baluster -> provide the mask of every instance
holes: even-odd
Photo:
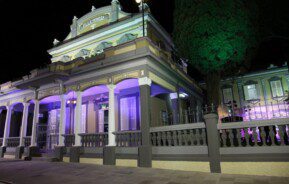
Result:
[[[229,129],[228,132],[228,140],[229,138],[228,142],[229,140],[230,147],[234,147],[233,146],[234,132],[233,129]],[[237,129],[237,131],[238,131],[238,130]]]
[[[182,135],[182,139],[185,146],[189,145],[186,143],[188,142],[187,137],[187,130],[182,130],[183,134]]]
[[[249,130],[249,128],[244,128],[245,140],[246,145],[244,146],[249,146],[250,144],[250,136],[248,132]]]
[[[198,129],[196,130],[200,133],[199,134],[200,145],[204,145],[203,133],[202,129]]]
[[[276,144],[275,139],[276,135],[274,130],[274,126],[269,126],[269,133],[271,141],[271,146],[275,146]]]
[[[286,133],[286,126],[282,125],[277,127],[279,127],[279,129],[278,134],[280,138],[280,146],[284,146],[285,145],[285,141],[284,137],[285,139],[285,134],[283,133]]]
[[[157,132],[157,140],[158,146],[161,146],[161,132]]]
[[[131,135],[133,135],[131,133],[127,133],[127,137],[128,141],[127,146],[132,146],[132,139]]]
[[[222,133],[221,134],[222,143],[223,143],[222,147],[227,147],[227,141],[226,143],[227,138],[227,134],[225,129],[221,130]]]
[[[180,130],[176,132],[178,132],[178,146],[182,146],[183,141],[182,138],[182,131]]]
[[[257,128],[255,127],[253,128],[252,129],[253,133],[254,145],[255,146],[259,145],[258,144],[258,139]]]
[[[171,146],[172,145],[172,141],[171,132],[170,131],[166,132],[167,134],[167,138],[168,146]]]
[[[123,134],[121,133],[119,133],[119,139],[120,145],[122,148],[123,144]]]
[[[189,137],[190,145],[193,146],[194,145],[193,140],[194,142],[193,137],[193,130],[191,128],[189,131]]]
[[[93,134],[93,147],[98,147],[97,143],[98,139],[98,134]]]
[[[130,144],[130,138],[129,133],[125,133],[125,147],[129,146]]]
[[[175,129],[173,132],[173,142],[174,146],[177,146],[178,143],[177,138],[177,131]]]
[[[199,132],[197,129],[194,129],[195,133],[196,145],[199,146],[200,146],[201,142]]]
[[[260,127],[261,131],[260,136],[261,141],[262,139],[262,146],[267,146],[267,142],[266,137],[265,127]]]
[[[204,145],[207,145],[207,138],[206,129],[204,127],[202,130],[202,134],[204,142]]]
[[[115,136],[116,140],[116,145],[119,146],[120,146],[120,142],[119,135],[117,132]]]
[[[167,142],[165,141],[167,141],[166,136],[166,132],[162,132],[162,140],[163,146],[167,146]]]
[[[81,139],[81,143],[82,147],[85,147],[85,136],[84,135],[80,135]]]

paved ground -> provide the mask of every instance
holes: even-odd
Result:
[[[10,160],[0,159],[0,183],[8,182],[18,184],[27,184],[25,183],[34,184],[74,184],[78,183],[87,184],[93,183],[102,184],[109,184],[113,183],[120,184],[183,184],[187,183],[194,184],[289,184],[289,178],[288,178],[253,176],[237,175],[213,174],[196,172],[188,172],[156,169],[136,168],[131,168],[107,166],[101,166],[85,164],[59,163],[54,163],[42,161],[32,161]]]

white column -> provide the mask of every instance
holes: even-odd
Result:
[[[58,146],[64,146],[64,138],[65,137],[61,136],[65,134],[66,122],[66,97],[63,93],[63,95],[60,95],[61,103],[60,115],[59,132],[59,137]]]
[[[20,147],[24,146],[24,137],[26,136],[27,128],[28,113],[29,107],[30,104],[28,103],[23,103],[23,107],[22,122],[21,126],[20,139]]]
[[[75,142],[74,146],[81,146],[81,137],[77,134],[79,134],[81,129],[82,113],[82,93],[83,92],[79,91],[77,93],[76,91],[77,97],[75,110],[74,119],[74,130],[75,138]]]
[[[6,116],[5,126],[4,131],[3,142],[2,146],[5,147],[7,146],[7,138],[9,138],[10,130],[11,117],[13,106],[6,106],[7,111]]]
[[[33,147],[37,146],[37,142],[36,141],[37,137],[36,133],[37,135],[37,127],[39,120],[39,104],[40,106],[39,100],[34,100],[34,112],[33,123],[32,128],[31,143],[31,147]]]
[[[109,90],[109,116],[108,138],[108,146],[116,146],[116,144],[115,135],[112,133],[116,131],[115,112],[115,96],[114,91],[116,87],[116,85],[110,84],[111,85],[107,85],[107,86]]]

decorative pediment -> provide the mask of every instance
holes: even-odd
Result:
[[[59,61],[66,62],[71,61],[71,57],[66,55],[64,55],[64,57],[63,55]]]
[[[137,38],[137,35],[136,34],[128,33],[124,35],[117,41],[117,44],[122,44],[133,40]]]
[[[94,50],[95,55],[96,54],[99,54],[103,52],[103,50],[112,46],[112,43],[108,42],[103,42],[99,44]]]
[[[90,51],[86,49],[83,49],[79,51],[78,54],[76,54],[75,58],[80,58],[81,57],[85,58],[89,56],[90,55]]]

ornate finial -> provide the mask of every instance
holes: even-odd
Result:
[[[78,19],[75,15],[73,18],[74,21],[78,20]]]
[[[118,3],[120,1],[116,0],[112,0],[111,4],[112,3],[116,3],[117,2]]]
[[[93,6],[92,5],[91,11],[94,11],[96,8]]]
[[[53,44],[54,46],[58,44],[59,42],[59,40],[55,39],[54,38]]]

